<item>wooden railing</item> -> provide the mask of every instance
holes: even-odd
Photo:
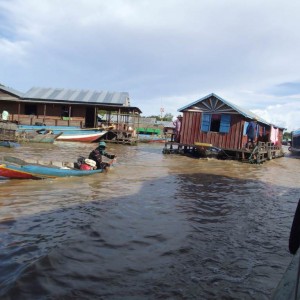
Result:
[[[24,125],[29,125],[44,124],[50,126],[77,126],[84,127],[85,122],[85,118],[81,117],[71,117],[70,119],[66,118],[59,117],[53,116],[30,115],[17,114],[12,114],[9,116],[9,120]]]

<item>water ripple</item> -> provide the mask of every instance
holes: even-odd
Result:
[[[299,195],[300,177],[298,173],[299,161],[286,158],[271,161],[261,166],[250,165],[226,161],[206,160],[196,160],[182,156],[162,156],[160,145],[141,145],[126,148],[122,145],[111,145],[110,150],[119,156],[119,164],[107,174],[81,178],[34,181],[1,181],[0,250],[0,299],[103,299],[107,300],[130,299],[269,299],[273,291],[291,259],[287,249],[289,232]],[[58,143],[47,147],[41,146],[20,148],[16,154],[22,154],[26,157],[43,156],[47,154],[56,159],[67,157],[76,158],[79,154],[88,153],[95,145],[87,144]]]

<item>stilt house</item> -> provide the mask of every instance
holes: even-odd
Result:
[[[241,108],[236,105],[231,103],[212,93],[194,102],[183,107],[178,110],[183,113],[183,118],[181,128],[180,143],[185,144],[192,145],[196,143],[209,143],[216,147],[224,149],[240,149],[244,148],[247,142],[246,129],[249,122],[253,120],[257,120],[257,141],[267,142],[271,142],[280,147],[284,128],[273,125],[251,112]]]
[[[134,123],[134,118],[138,118],[141,112],[139,108],[130,106],[130,100],[128,92],[109,92],[85,90],[50,88],[31,88],[28,92],[24,93],[15,90],[2,85],[0,85],[0,113],[4,110],[9,111],[9,120],[26,125],[34,125],[37,123],[42,123],[47,125],[62,126],[80,126],[86,128],[98,127],[99,120],[98,115],[99,111],[103,111],[108,118],[104,121],[110,123],[113,118],[114,123],[121,128],[128,124],[130,119]],[[109,117],[114,114],[114,118]]]

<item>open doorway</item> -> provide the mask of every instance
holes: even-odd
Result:
[[[94,128],[95,126],[95,109],[94,107],[88,107],[86,108],[85,123],[85,127],[88,128]]]

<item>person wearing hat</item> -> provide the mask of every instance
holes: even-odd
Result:
[[[105,151],[106,147],[106,143],[104,141],[100,141],[98,147],[95,149],[90,153],[88,158],[95,161],[96,163],[97,169],[104,169],[110,166],[110,164],[105,162],[103,162],[102,156],[104,156],[110,159],[112,159],[116,158],[116,155],[109,154]]]
[[[180,142],[180,132],[181,128],[182,116],[180,115],[178,115],[176,120],[173,123],[174,127],[175,126],[174,130],[175,136],[175,142]]]

